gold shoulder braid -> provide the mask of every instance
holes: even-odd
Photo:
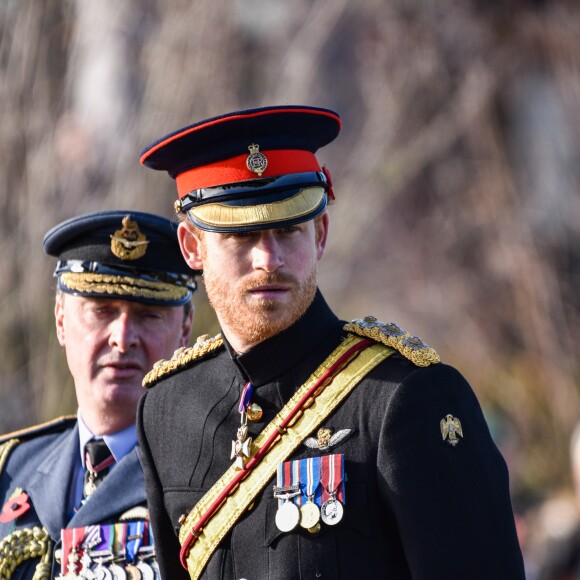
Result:
[[[368,316],[361,320],[357,319],[345,325],[344,329],[349,332],[372,339],[396,350],[405,357],[413,362],[417,366],[424,367],[441,362],[440,358],[436,351],[423,342],[420,338],[411,335],[396,324],[391,322],[387,323],[383,323],[372,316]]]
[[[144,388],[149,388],[155,385],[160,379],[165,378],[179,371],[189,367],[207,358],[223,347],[224,343],[220,333],[212,338],[207,334],[199,337],[194,345],[188,348],[183,347],[176,350],[170,360],[161,360],[155,363],[151,371],[145,375],[142,384]]]
[[[25,561],[34,558],[42,558],[37,565],[32,580],[49,580],[51,575],[51,539],[46,529],[35,526],[30,529],[20,529],[5,537],[0,543],[0,578],[8,580],[10,579],[17,567]]]

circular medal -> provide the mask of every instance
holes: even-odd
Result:
[[[340,522],[343,516],[344,509],[342,505],[339,501],[334,498],[331,498],[322,504],[321,511],[321,518],[324,523],[328,525],[334,525]]]
[[[95,484],[92,480],[89,480],[85,483],[84,488],[84,494],[87,498],[91,495],[93,494],[96,489],[96,485]]]
[[[128,578],[124,568],[123,567],[113,563],[109,565],[109,569],[111,573],[114,580],[127,580]]]
[[[136,566],[141,573],[143,580],[155,580],[155,572],[148,563],[141,561],[136,564]]]
[[[256,403],[251,403],[248,407],[246,413],[249,421],[254,422],[259,421],[263,415],[263,411],[261,407]]]
[[[320,511],[317,505],[313,501],[309,500],[300,507],[300,526],[308,530],[313,527],[317,525],[320,519]]]
[[[142,575],[140,570],[136,566],[131,564],[127,564],[125,567],[125,571],[129,580],[142,580]]]
[[[95,577],[98,580],[113,580],[113,577],[111,573],[102,563],[98,563],[98,564],[94,571]]]
[[[290,532],[298,526],[300,519],[300,510],[292,501],[286,501],[277,511],[275,518],[276,525],[281,532]]]

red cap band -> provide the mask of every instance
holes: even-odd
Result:
[[[245,154],[188,170],[176,177],[177,188],[179,199],[195,190],[210,187],[252,180],[267,177],[271,177],[295,173],[322,171],[314,154],[308,151],[298,150],[272,150],[270,151],[259,151],[267,158],[268,164],[261,176],[248,169],[246,164],[249,154]]]

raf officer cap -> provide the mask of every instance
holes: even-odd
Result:
[[[46,253],[58,258],[55,274],[60,291],[80,296],[129,300],[149,304],[177,306],[188,302],[196,286],[193,277],[194,272],[185,263],[178,244],[175,224],[165,218],[147,213],[131,211],[103,211],[84,215],[67,220],[51,229],[44,237],[43,244]]]
[[[176,210],[187,214],[194,225],[203,230],[221,232],[238,232],[286,226],[310,220],[324,211],[329,199],[333,199],[329,173],[325,167],[321,168],[315,154],[318,149],[334,140],[340,131],[341,123],[339,115],[331,110],[302,106],[274,106],[235,112],[198,122],[163,137],[148,146],[142,151],[140,160],[143,165],[158,170],[165,170],[176,180],[178,195]]]

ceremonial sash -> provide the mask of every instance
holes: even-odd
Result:
[[[371,370],[395,352],[381,344],[351,334],[341,343],[300,388],[255,440],[252,446],[252,456],[243,470],[237,470],[233,464],[193,508],[181,526],[179,540],[182,546],[180,558],[193,580],[198,579],[210,558],[223,538],[276,473],[279,464],[288,458],[309,434],[313,432],[336,408]]]

